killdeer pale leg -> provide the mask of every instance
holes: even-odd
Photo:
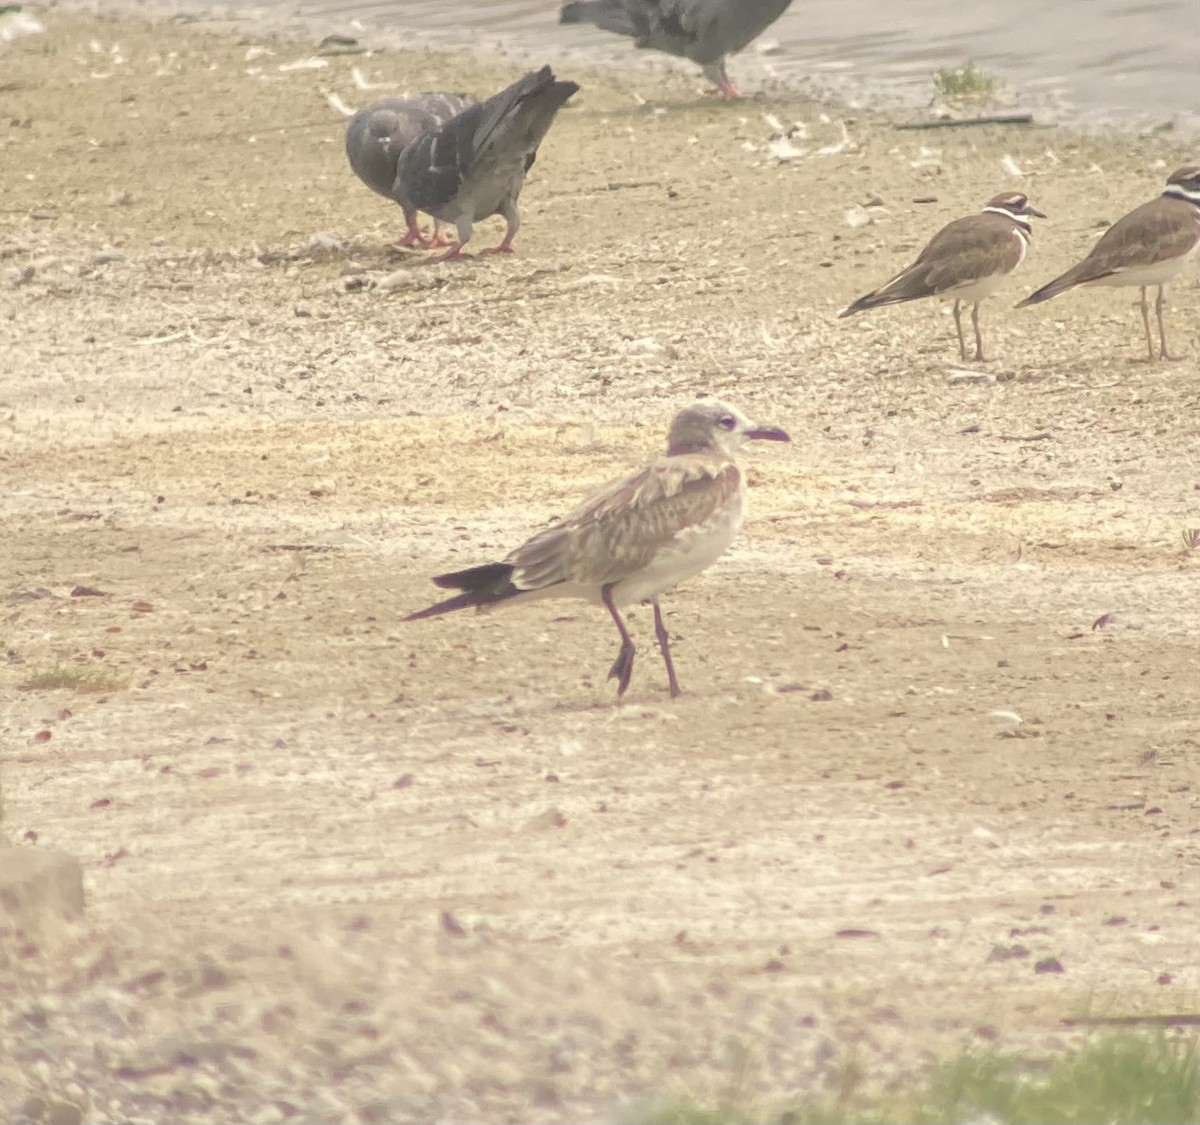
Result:
[[[1169,352],[1166,344],[1164,318],[1163,313],[1165,302],[1164,286],[1160,285],[1158,289],[1158,295],[1155,304],[1160,340],[1160,359],[1171,360],[1177,358]]]
[[[972,312],[972,322],[974,329],[976,344],[976,349],[975,360],[979,362],[985,362],[986,358],[984,355],[979,316],[980,312],[980,304],[977,300],[973,305]]]
[[[601,594],[603,603],[608,610],[620,634],[621,644],[618,654],[608,674],[608,678],[618,680],[618,697],[623,696],[630,684],[636,649],[623,619],[613,602],[613,584],[602,586]]]
[[[1149,318],[1148,288],[1157,286],[1156,315],[1159,323],[1160,359],[1173,359],[1166,347],[1164,321],[1165,285],[1177,277],[1200,245],[1200,166],[1184,166],[1169,176],[1164,193],[1114,222],[1100,238],[1085,259],[1017,304],[1017,308],[1040,303],[1078,286],[1138,286],[1149,362],[1156,358]]]
[[[1148,287],[1143,284],[1140,288],[1140,299],[1138,303],[1142,316],[1147,347],[1147,362],[1152,362],[1155,358],[1153,338],[1149,318],[1149,304],[1147,291]],[[1159,290],[1161,300],[1161,286]]]
[[[965,340],[961,320],[961,301],[957,298],[953,304],[953,316],[954,316],[960,349],[960,360],[965,362],[967,358]]]
[[[975,360],[984,361],[978,308],[1024,260],[1032,233],[1028,216],[1045,217],[1022,193],[1006,193],[993,198],[981,213],[951,222],[939,231],[919,255],[915,262],[878,289],[859,298],[839,314],[842,318],[872,308],[933,296],[951,298],[962,362],[968,358],[961,318],[962,302],[971,301],[976,344]]]
[[[781,429],[755,426],[734,408],[717,400],[701,400],[678,413],[671,425],[666,456],[601,488],[565,519],[537,533],[502,560],[434,577],[434,584],[458,594],[407,616],[404,621],[435,617],[470,606],[479,609],[548,597],[582,598],[606,606],[622,642],[609,674],[623,696],[631,680],[636,649],[618,607],[648,601],[654,606],[655,628],[673,698],[680,693],[658,595],[708,568],[726,551],[740,528],[745,514],[745,482],[732,456],[745,440],[790,441]]]
[[[656,635],[667,671],[670,693],[673,699],[681,694],[675,671],[669,645],[669,638],[662,615],[659,600],[655,597],[652,601]]]

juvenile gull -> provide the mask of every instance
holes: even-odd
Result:
[[[381,196],[399,202],[393,194],[399,157],[404,148],[419,135],[443,124],[477,101],[473,95],[448,93],[425,93],[408,98],[390,97],[361,109],[350,118],[346,128],[345,147],[350,166],[359,179]],[[425,244],[416,222],[417,210],[402,203],[408,230],[399,245]],[[434,233],[429,246],[443,245],[435,218]]]
[[[913,263],[881,287],[856,300],[838,315],[844,318],[869,309],[929,297],[954,298],[953,312],[962,361],[968,358],[961,320],[961,302],[971,302],[976,347],[974,360],[985,361],[979,318],[979,303],[992,294],[1025,259],[1032,232],[1028,217],[1047,217],[1031,206],[1025,194],[1014,192],[995,196],[980,213],[951,221],[936,234]]]
[[[549,65],[527,75],[484,102],[469,107],[444,124],[421,134],[400,153],[392,195],[406,211],[421,210],[457,227],[457,242],[434,262],[460,257],[472,233],[473,223],[498,213],[506,219],[507,229],[502,243],[483,252],[509,252],[520,225],[517,203],[527,173],[558,110],[579,88],[575,82],[557,81]]]
[[[1159,358],[1172,359],[1166,344],[1163,313],[1165,284],[1177,277],[1200,243],[1200,166],[1185,166],[1172,173],[1162,194],[1116,221],[1102,236],[1085,259],[1017,304],[1019,308],[1041,303],[1078,286],[1138,286],[1149,361],[1155,358],[1147,295],[1149,286],[1157,286],[1156,311],[1160,341]]]
[[[711,566],[729,547],[742,524],[746,511],[745,483],[733,456],[744,440],[790,441],[782,429],[755,426],[738,410],[718,400],[705,399],[680,410],[670,426],[666,456],[599,489],[567,517],[533,536],[501,561],[434,577],[435,586],[463,592],[404,618],[413,621],[469,607],[486,608],[549,597],[574,597],[605,605],[620,635],[620,649],[609,673],[623,696],[631,680],[635,649],[619,607],[649,600],[653,607],[656,635],[666,668],[672,698],[680,694],[658,595]]]
[[[560,23],[591,23],[601,29],[634,38],[637,48],[656,50],[689,59],[700,64],[706,77],[717,85],[726,98],[734,99],[742,96],[727,77],[724,56],[741,51],[789,7],[791,0],[575,0],[561,6]]]

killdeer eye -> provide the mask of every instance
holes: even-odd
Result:
[[[736,419],[730,415],[725,415],[718,420],[718,425],[723,429],[727,431],[732,431],[736,425]]]

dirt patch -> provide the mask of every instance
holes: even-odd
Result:
[[[1017,1047],[1058,1041],[1065,1017],[1194,1007],[1199,746],[1194,727],[1200,561],[1179,536],[1198,523],[1196,285],[1173,288],[1169,322],[1185,363],[1147,365],[1128,292],[1076,294],[1031,313],[986,305],[986,335],[999,359],[977,383],[951,382],[952,321],[929,302],[840,323],[833,314],[902,265],[937,226],[1018,181],[1048,214],[1013,300],[1073,260],[1097,228],[1152,193],[1183,156],[1160,141],[997,130],[919,137],[868,118],[843,123],[836,111],[794,101],[729,107],[694,98],[692,81],[572,72],[585,89],[552,130],[526,187],[517,256],[427,268],[389,247],[403,220],[349,174],[328,92],[361,105],[352,70],[408,88],[494,89],[514,76],[502,62],[423,52],[331,58],[322,70],[279,70],[313,48],[274,36],[54,15],[48,35],[9,47],[0,161],[3,355],[4,833],[16,843],[65,850],[86,866],[89,917],[36,949],[6,944],[0,964],[0,1102],[9,1120],[82,1104],[89,1119],[581,1120],[680,1089],[788,1099],[830,1081],[851,1049],[881,1083],[977,1035]],[[660,446],[670,412],[700,390],[719,393],[795,436],[794,446],[748,453],[752,519],[727,560],[665,601],[685,698],[669,702],[644,610],[631,614],[642,654],[623,705],[604,678],[616,641],[601,612],[567,603],[403,627],[398,617],[431,599],[430,573],[490,558]],[[777,162],[764,112],[808,125],[807,156]],[[18,690],[54,669],[81,674],[78,689]],[[845,212],[876,197],[867,227],[848,225]]]

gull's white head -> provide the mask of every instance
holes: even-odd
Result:
[[[675,417],[671,425],[668,438],[668,454],[673,455],[698,452],[719,452],[730,456],[747,440],[791,441],[789,435],[783,430],[773,427],[758,426],[737,409],[717,399],[702,399],[681,410]]]

